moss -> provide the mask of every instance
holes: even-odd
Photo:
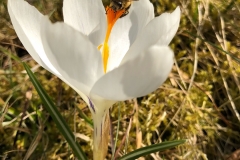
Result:
[[[120,145],[125,134],[131,118],[133,121],[129,135],[126,150],[123,146],[121,152],[129,152],[135,150],[138,140],[144,145],[149,145],[165,141],[179,139],[188,139],[187,143],[170,150],[158,153],[154,153],[165,159],[223,159],[231,154],[240,147],[239,121],[236,116],[240,110],[239,85],[240,62],[233,58],[239,58],[239,20],[240,14],[237,8],[239,1],[225,1],[221,0],[208,2],[204,1],[153,0],[155,15],[159,15],[163,12],[172,10],[180,4],[182,11],[181,23],[177,34],[170,45],[175,54],[176,63],[168,80],[160,88],[150,95],[139,98],[135,101],[128,101],[115,104],[111,110],[111,116],[116,135],[116,130],[118,115],[118,106],[120,106],[121,114],[119,133],[118,146]],[[38,95],[26,75],[22,73],[24,66],[4,54],[0,53],[0,107],[2,112],[0,118],[3,122],[0,128],[1,135],[0,142],[0,155],[6,155],[11,159],[22,159],[29,147],[40,126],[44,128],[42,135],[37,147],[31,155],[30,159],[37,159],[41,157],[49,159],[73,159],[72,152],[64,139],[60,134],[51,118],[43,107]],[[35,74],[45,89],[59,107],[60,111],[72,129],[86,137],[77,139],[88,157],[92,157],[91,141],[86,140],[92,138],[92,129],[81,117],[73,104],[77,103],[86,115],[91,116],[90,112],[79,96],[68,86],[53,75],[40,67]],[[27,63],[33,68],[37,65],[23,48],[11,25],[6,7],[6,0],[1,0],[0,5],[0,47],[6,49],[23,60],[27,59]],[[62,0],[52,1],[31,1],[43,14],[50,14],[52,22],[62,21]],[[208,16],[204,18],[199,28],[199,13],[205,14],[208,10]],[[224,41],[227,48],[225,53],[223,42],[219,38],[226,37]],[[29,100],[26,96],[27,92],[33,94]],[[226,25],[223,32],[222,21]],[[229,95],[234,100],[230,103]],[[32,114],[29,118],[22,116]],[[150,155],[145,159],[153,159]],[[195,69],[196,57],[198,63]],[[104,1],[105,6],[110,2]],[[111,150],[107,156],[111,157]],[[234,104],[237,111],[233,110]],[[230,59],[227,55],[232,55]],[[139,1],[133,3],[142,3]]]

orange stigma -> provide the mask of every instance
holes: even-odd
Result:
[[[109,56],[109,51],[108,40],[112,29],[115,23],[121,16],[125,11],[124,9],[122,10],[115,11],[111,8],[110,7],[106,7],[107,21],[107,29],[105,39],[103,45],[98,46],[101,48],[103,46],[102,54],[103,60],[104,73],[106,73],[107,69],[108,58]]]

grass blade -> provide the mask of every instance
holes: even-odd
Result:
[[[41,99],[43,103],[45,108],[47,109],[57,126],[61,133],[67,141],[70,146],[72,149],[76,157],[78,157],[79,160],[87,160],[87,159],[79,144],[76,142],[73,134],[66,122],[63,118],[50,98],[41,85],[36,78],[33,73],[27,65],[28,64],[23,63],[24,66],[31,80]]]
[[[85,115],[83,111],[80,109],[76,103],[74,103],[75,107],[77,108],[78,112],[81,117],[82,118],[83,118],[88,125],[93,129],[93,121],[92,123],[91,119],[88,118],[87,115]]]
[[[111,160],[113,160],[115,156],[115,154],[117,143],[119,131],[120,123],[121,115],[120,108],[120,104],[118,104],[118,118],[117,131],[115,139],[115,142],[114,147],[112,152],[112,156]]]
[[[185,31],[185,33],[186,33],[194,38],[198,38],[206,43],[210,44],[211,46],[226,54],[227,54],[232,58],[239,63],[240,63],[240,59],[236,56],[231,53],[224,50],[216,45],[217,44],[211,43],[211,42],[204,39],[199,36],[197,36],[189,32]]]
[[[157,144],[153,144],[155,145],[148,146],[138,149],[123,156],[118,160],[133,160],[145,155],[149,155],[148,154],[160,151],[165,151],[163,150],[169,149],[176,146],[181,144],[185,142],[185,140],[176,140],[174,141],[170,141],[164,142]]]

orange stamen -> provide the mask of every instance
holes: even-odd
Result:
[[[102,49],[103,55],[102,54],[103,58],[104,71],[106,74],[108,59],[109,55],[109,51],[108,40],[112,29],[114,25],[118,18],[122,17],[120,16],[126,11],[124,10],[115,11],[111,8],[109,7],[106,8],[107,20],[107,29],[105,39],[103,45],[103,51]],[[101,45],[100,49],[102,47]]]

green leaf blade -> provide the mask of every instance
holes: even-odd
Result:
[[[80,160],[87,160],[87,158],[85,154],[78,143],[76,141],[75,143],[75,138],[72,132],[64,119],[61,115],[57,108],[54,104],[51,99],[38,81],[35,76],[31,70],[27,65],[28,64],[23,63],[24,67],[28,74],[31,80],[41,99],[43,103],[45,108],[47,109],[57,126],[60,131],[72,149],[76,156]]]
[[[119,160],[133,160],[145,155],[146,155],[156,152],[161,151],[165,151],[163,150],[169,149],[181,144],[185,143],[186,140],[176,140],[174,141],[170,141],[164,142],[157,144],[156,144],[149,146],[143,147],[127,154],[121,157]]]

